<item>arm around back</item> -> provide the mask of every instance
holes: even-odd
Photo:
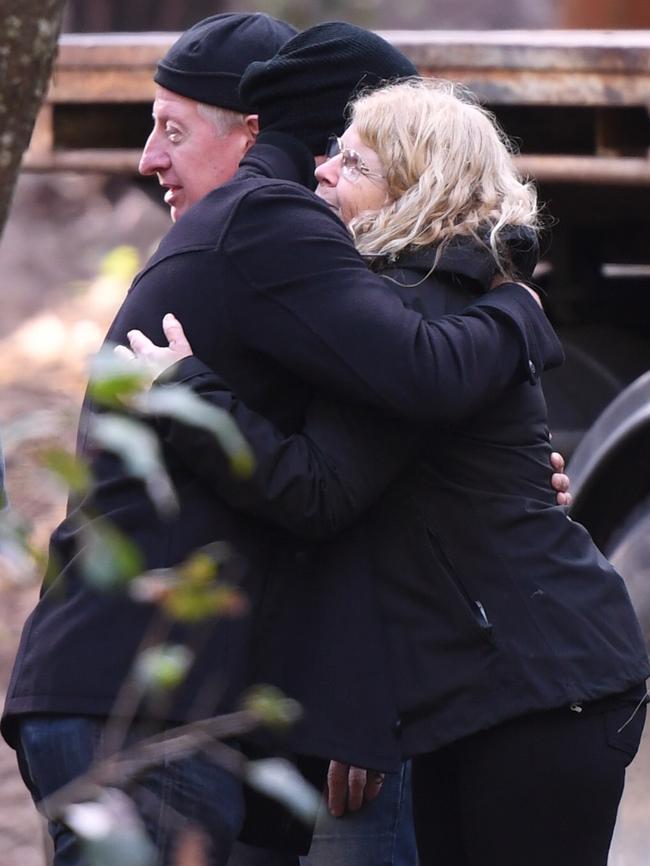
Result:
[[[316,385],[348,398],[366,402],[395,414],[425,421],[458,421],[470,416],[511,385],[536,377],[543,369],[559,364],[563,357],[560,343],[541,309],[523,287],[511,283],[500,287],[461,314],[430,322],[404,306],[398,297],[377,276],[368,271],[339,219],[311,194],[295,185],[277,184],[252,191],[241,199],[221,243],[229,277],[224,287],[230,319],[241,341],[253,351],[262,352]]]

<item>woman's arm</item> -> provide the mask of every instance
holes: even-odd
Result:
[[[253,513],[304,537],[325,538],[333,535],[355,522],[387,488],[405,466],[416,457],[422,428],[389,419],[366,407],[316,398],[307,409],[303,430],[285,436],[267,419],[250,409],[229,390],[219,376],[193,355],[180,323],[172,316],[166,316],[162,326],[169,343],[168,347],[156,346],[139,331],[129,332],[129,338],[134,355],[147,362],[154,376],[173,365],[174,382],[186,385],[211,404],[229,412],[250,444],[256,458],[256,468],[252,477],[245,481],[234,476],[223,452],[213,435],[202,429],[173,421],[165,421],[159,424],[163,440],[198,475],[232,506]],[[557,465],[551,484],[561,497],[567,496],[568,482],[561,463]],[[123,354],[129,352],[123,347],[117,347]]]
[[[221,447],[210,431],[172,420],[159,419],[158,428],[164,442],[198,476],[232,506],[253,513],[304,537],[321,538],[332,536],[353,523],[368,509],[415,454],[419,427],[384,417],[374,409],[328,399],[314,399],[308,407],[302,431],[288,435],[282,433],[267,419],[249,408],[230,391],[217,374],[193,355],[180,323],[170,314],[163,321],[163,330],[169,343],[167,347],[156,346],[139,331],[131,331],[128,336],[134,355],[147,364],[153,377],[168,371],[162,382],[172,376],[174,383],[188,386],[203,399],[230,414],[247,440],[255,456],[256,467],[251,478],[245,480],[235,476]],[[119,354],[130,356],[129,350],[117,346]]]

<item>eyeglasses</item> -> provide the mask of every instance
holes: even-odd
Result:
[[[341,137],[336,136],[329,137],[325,154],[328,160],[341,155],[341,171],[343,176],[350,182],[357,182],[361,176],[373,179],[385,179],[385,175],[379,172],[371,170],[362,157],[358,152],[352,149],[344,147]]]

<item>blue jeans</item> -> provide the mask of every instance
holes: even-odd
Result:
[[[243,821],[243,801],[240,781],[198,753],[182,760],[167,762],[149,771],[128,789],[138,808],[146,829],[159,853],[160,863],[164,866],[173,862],[174,849],[179,831],[198,825],[211,842],[209,866],[223,866]],[[101,719],[92,717],[34,716],[23,717],[19,728],[18,759],[21,774],[36,803],[87,770],[102,744],[104,726]],[[54,866],[84,866],[83,853],[74,834],[61,822],[51,821],[48,826],[55,848]],[[129,744],[138,739],[137,730],[129,739]]]
[[[323,804],[317,820],[310,854],[299,859],[293,855],[279,853],[237,844],[227,866],[313,866],[416,866],[417,858],[412,816],[412,806],[410,784],[410,764],[404,764],[400,773],[387,773],[382,791],[376,799],[364,805],[358,812],[348,813],[340,818],[333,818]]]
[[[323,804],[317,822],[312,847],[308,856],[300,859],[301,866],[416,866],[417,859],[413,820],[411,793],[411,771],[409,763],[405,763],[400,772],[386,774],[384,785],[378,797],[366,804],[357,812],[348,813],[340,818],[332,817]]]

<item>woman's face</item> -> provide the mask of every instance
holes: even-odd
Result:
[[[316,192],[338,215],[346,225],[356,216],[362,212],[379,210],[388,200],[388,191],[383,168],[377,153],[363,142],[352,123],[340,140],[340,152],[333,156],[317,167],[315,174],[318,184]]]

